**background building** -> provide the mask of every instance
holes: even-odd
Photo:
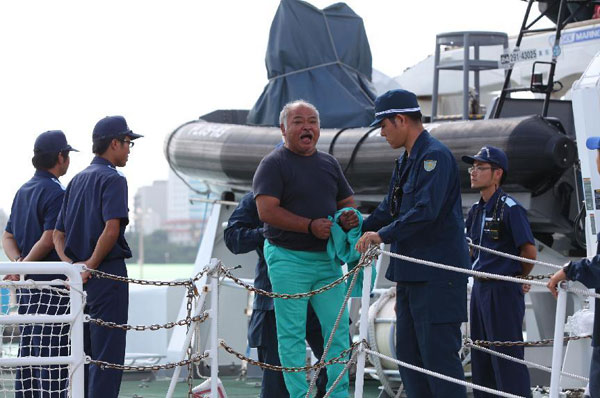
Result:
[[[145,235],[151,234],[155,231],[163,228],[163,224],[167,218],[167,181],[163,180],[153,181],[152,186],[144,186],[139,188],[134,198],[134,205],[135,211],[134,216],[135,230],[139,233],[141,229]]]
[[[167,230],[169,242],[185,245],[195,245],[199,244],[210,209],[210,204],[198,202],[191,202],[190,199],[197,197],[208,198],[207,194],[202,195],[198,192],[205,192],[206,188],[205,184],[198,180],[190,179],[185,176],[186,180],[197,192],[191,189],[170,169],[167,184],[167,216],[166,220],[163,224],[163,229]]]

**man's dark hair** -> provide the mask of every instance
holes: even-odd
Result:
[[[422,113],[419,111],[414,112],[404,113],[403,115],[407,116],[410,119],[415,122],[421,122],[422,120]]]
[[[500,181],[500,185],[503,185],[507,177],[507,175],[506,171],[502,169],[503,173]]]
[[[64,158],[68,157],[70,151],[61,151],[63,152],[45,153],[34,153],[32,160],[33,167],[37,170],[48,170],[52,168],[57,164],[58,160],[59,153],[63,153],[62,154]]]
[[[124,140],[125,136],[126,135],[120,135],[120,136],[101,139],[93,141],[93,145],[92,149],[93,153],[97,155],[101,155],[105,153],[110,145],[110,144],[114,138],[120,141]]]
[[[419,110],[415,112],[401,113],[401,115],[405,116],[411,120],[415,122],[421,122],[422,120],[422,114]],[[395,116],[399,114],[393,114],[388,117],[390,121],[394,126],[396,125],[395,120]]]
[[[500,182],[500,186],[503,185],[507,177],[507,175],[506,171],[494,163],[488,163],[492,168],[492,172],[496,170],[502,170],[503,172]]]

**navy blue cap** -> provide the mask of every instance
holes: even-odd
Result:
[[[69,145],[65,135],[62,131],[58,130],[51,130],[43,133],[39,135],[36,139],[34,146],[34,154],[51,153],[56,153],[66,151],[78,151]]]
[[[128,136],[133,140],[144,136],[143,135],[135,134],[130,130],[124,117],[122,116],[107,116],[96,123],[93,132],[93,141],[110,138],[115,138],[121,136]]]
[[[483,146],[480,150],[476,155],[472,156],[461,156],[464,163],[472,164],[477,161],[494,164],[498,166],[506,173],[508,173],[508,160],[506,154],[500,149],[496,147],[490,146]]]
[[[401,89],[396,89],[394,90],[390,90],[376,98],[375,103],[375,120],[370,125],[371,127],[379,125],[383,119],[395,114],[409,113],[416,112],[421,110],[418,103],[416,95],[409,91]]]
[[[586,147],[591,150],[595,150],[600,149],[600,137],[596,136],[592,137],[589,137],[586,141]]]

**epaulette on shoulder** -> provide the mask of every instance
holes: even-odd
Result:
[[[64,191],[66,190],[66,187],[56,178],[52,178],[51,180],[55,183]]]
[[[503,200],[508,207],[512,207],[518,204],[514,199],[507,195],[504,195],[501,199]]]
[[[108,165],[108,166],[110,169],[115,171],[119,176],[124,177],[125,177],[124,172],[123,174],[120,170],[116,169],[116,167]]]

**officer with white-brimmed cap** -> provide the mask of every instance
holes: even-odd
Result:
[[[397,159],[388,194],[363,224],[364,233],[357,245],[358,250],[364,252],[372,244],[389,243],[392,252],[467,269],[469,262],[462,212],[458,167],[450,150],[423,128],[419,104],[414,93],[400,89],[389,91],[377,98],[375,104],[375,119],[371,126],[381,126],[381,134],[393,149],[405,148],[404,153]],[[396,283],[396,355],[399,360],[458,379],[464,379],[464,373],[458,353],[462,345],[461,323],[467,320],[466,305],[466,293],[467,279],[465,275],[392,258],[385,277]],[[466,389],[462,386],[400,367],[400,374],[409,398],[436,397],[466,397]]]

